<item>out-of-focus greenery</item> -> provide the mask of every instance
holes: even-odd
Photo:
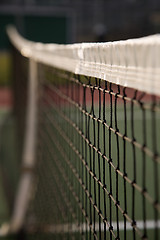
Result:
[[[12,74],[12,62],[11,55],[10,53],[6,51],[2,51],[1,53],[0,51],[0,86],[10,86],[11,82]]]

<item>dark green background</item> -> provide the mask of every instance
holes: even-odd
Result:
[[[56,43],[66,43],[66,18],[64,17],[38,16],[28,16],[30,15],[22,16],[4,15],[0,15],[0,49],[7,49],[9,45],[9,42],[6,33],[6,26],[9,24],[14,24],[17,28],[18,30],[24,37],[29,39],[33,41],[37,41],[47,43],[51,43],[49,42]]]

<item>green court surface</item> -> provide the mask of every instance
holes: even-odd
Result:
[[[106,188],[109,192],[112,184],[112,195],[115,200],[117,194],[121,208],[125,209],[124,180],[119,174],[116,182],[116,173],[113,167],[110,168],[108,163],[103,161],[103,157],[95,153],[93,149],[89,148],[76,131],[74,127],[64,121],[61,115],[57,113],[57,109],[53,107],[46,108],[42,116],[45,120],[45,124],[41,129],[44,133],[42,141],[44,145],[43,150],[44,160],[41,176],[38,195],[44,205],[43,214],[47,213],[48,218],[39,220],[60,225],[65,225],[72,226],[70,230],[76,239],[80,239],[79,229],[83,230],[85,235],[89,238],[90,232],[85,225],[85,221],[77,204],[72,195],[72,191],[67,190],[66,180],[62,173],[67,174],[75,192],[81,200],[93,224],[94,209],[89,199],[65,160],[64,153],[67,159],[70,159],[70,163],[83,181],[86,187],[92,195],[93,199],[100,208],[103,216],[105,209],[104,203],[106,200],[106,213],[109,222],[111,216],[115,235],[117,230],[116,220],[118,216],[119,225],[120,239],[124,239],[124,219],[122,214],[118,209],[118,215],[113,201],[109,201],[108,197],[101,187],[86,170],[85,165],[81,163],[76,153],[72,151],[67,143],[65,138],[69,138],[82,155],[87,158],[87,166],[92,171],[94,167],[95,175],[103,183],[104,165],[106,174],[105,176]],[[0,151],[2,168],[8,171],[6,177],[11,177],[12,183],[12,188],[9,180],[7,187],[13,191],[11,199],[15,192],[18,180],[19,173],[18,156],[18,143],[15,136],[16,127],[13,115],[1,110],[1,119],[3,119],[1,126],[1,147]],[[71,119],[78,127],[83,129],[84,135],[97,147],[104,152],[104,143],[103,126],[85,116],[81,119],[81,115],[76,109],[66,107],[61,109],[61,112]],[[126,170],[128,179],[132,181],[136,178],[136,182],[139,187],[143,189],[144,164],[142,151],[137,146],[134,151],[130,142],[126,142]],[[132,220],[133,214],[133,200],[135,204],[134,218],[137,220],[137,225],[143,233],[143,222],[144,200],[140,191],[138,190],[133,191],[132,185],[126,181],[126,203],[127,213]],[[113,165],[117,167],[117,160],[119,157],[119,169],[123,174],[124,160],[124,146],[123,139],[119,138],[119,155],[117,151],[117,140],[116,135],[113,131],[109,137],[109,132],[106,126],[105,130],[106,152],[106,156],[108,156],[109,150],[109,138],[111,140],[111,154]],[[154,199],[157,193],[155,190],[158,186],[155,176],[155,163],[149,156],[145,156],[145,186],[149,195]],[[155,221],[155,213],[153,205],[150,201],[145,200],[145,205],[147,232],[148,239],[154,239],[155,233],[154,225]],[[142,111],[138,107],[134,107],[134,135],[138,143],[143,144],[143,116]],[[6,191],[2,179],[0,189],[0,223],[8,221],[10,214],[6,197],[5,199]],[[63,194],[66,193],[72,204],[73,209],[80,220],[80,224],[78,228],[72,216],[68,217],[65,221],[59,210],[60,206],[64,208],[64,215],[67,207]],[[151,112],[146,111],[146,133],[147,145],[149,149],[153,149],[153,117]],[[96,212],[95,223],[98,237],[103,239],[105,233],[107,238],[111,237],[107,227],[106,233],[103,221],[99,219],[98,215]],[[117,119],[119,132],[124,134],[124,110],[121,104],[117,110]],[[127,136],[132,138],[131,123],[131,110],[129,105],[127,105]],[[52,239],[53,235],[57,239],[61,239],[61,232],[57,234],[39,234],[39,239]],[[160,143],[160,126],[158,123],[160,119],[160,112],[156,112],[157,143]],[[127,239],[133,239],[133,231],[130,223],[127,223]],[[106,122],[110,125],[110,108],[106,106]],[[36,210],[40,216],[41,212],[37,198],[35,200]],[[113,104],[113,111],[112,125],[115,129],[115,124],[114,105]],[[95,117],[99,116],[99,108],[95,105]],[[160,166],[156,164],[158,174],[160,174]],[[34,235],[29,235],[26,239],[34,239]],[[64,192],[62,192],[58,186],[59,182]],[[62,129],[63,136],[58,132]],[[98,230],[101,225],[101,234]],[[135,239],[140,239],[137,234]],[[132,157],[135,150],[135,158]],[[12,238],[1,238],[7,240]],[[88,113],[91,106],[88,106]],[[103,107],[100,112],[103,114]],[[1,172],[1,179],[4,175]],[[116,185],[118,180],[118,190]],[[160,235],[160,225],[158,231]]]
[[[45,169],[42,174],[43,178],[40,185],[43,190],[43,185],[48,182],[48,186],[45,191],[47,195],[48,191],[52,192],[51,188],[57,188],[56,193],[59,194],[58,201],[58,206],[55,200],[53,203],[48,200],[48,209],[52,206],[58,209],[62,203],[67,209],[63,200],[63,194],[55,185],[61,184],[62,188],[67,193],[66,179],[63,175],[63,170],[69,177],[69,181],[82,204],[91,220],[92,225],[94,221],[93,216],[95,212],[92,201],[97,203],[103,215],[106,210],[108,222],[111,220],[114,230],[115,236],[117,229],[117,217],[119,222],[120,239],[124,239],[124,218],[122,212],[116,209],[114,201],[118,195],[119,204],[123,211],[126,207],[127,213],[131,220],[134,218],[137,222],[137,226],[143,234],[144,230],[144,220],[146,224],[148,239],[154,239],[157,230],[160,235],[160,215],[156,215],[154,206],[152,200],[160,198],[159,183],[155,174],[160,175],[160,166],[149,156],[145,155],[145,159],[141,148],[136,146],[134,148],[132,143],[126,141],[124,151],[124,145],[123,138],[119,137],[118,140],[113,130],[109,135],[109,129],[105,127],[106,156],[109,156],[109,151],[112,159],[112,166],[100,156],[89,146],[83,138],[83,141],[74,127],[77,126],[82,130],[85,137],[90,140],[90,144],[92,144],[102,152],[104,151],[104,144],[103,125],[95,121],[84,115],[81,120],[81,113],[72,108],[60,108],[60,115],[53,104],[53,111],[48,107],[42,115],[42,119],[46,115],[45,128],[43,131],[44,142],[43,153],[45,160]],[[160,112],[156,112],[155,117],[156,131],[156,135],[153,136],[153,113],[146,110],[145,117],[146,146],[151,150],[155,147],[153,137],[155,137],[158,145],[160,141]],[[73,233],[79,240],[79,228],[83,229],[87,237],[91,234],[84,225],[85,220],[71,192],[67,195],[71,200],[72,206],[81,222],[78,229],[72,215],[69,221],[64,221],[63,217],[57,212],[58,218],[56,217],[57,224],[71,224]],[[138,107],[134,106],[134,115],[133,119],[134,131],[134,137],[140,145],[144,144],[144,130],[143,111]],[[119,132],[123,135],[125,130],[124,109],[122,104],[120,104],[116,113]],[[105,176],[106,188],[109,193],[112,190],[113,199],[110,201],[107,193],[103,191],[102,186],[91,176],[90,172],[95,172],[95,176],[103,183],[104,167],[106,172]],[[127,106],[127,136],[131,139],[133,133],[131,129],[131,109],[129,103]],[[101,227],[101,233],[97,231],[98,237],[103,239],[104,233],[104,224],[96,212],[96,222],[97,230]],[[85,164],[82,163],[76,152],[70,149],[71,143],[69,145],[66,141],[67,137],[72,142],[79,153],[87,160]],[[123,176],[120,174],[117,175],[113,166],[117,167],[117,162],[119,159],[119,170],[123,175],[124,169],[124,153],[125,155],[125,165],[128,181],[124,181]],[[134,239],[134,233],[130,223],[126,223],[127,239]],[[93,199],[89,199],[78,179],[81,179]],[[106,122],[110,125],[110,108],[106,106]],[[145,180],[145,188],[148,194],[151,198],[149,200],[143,197],[141,191],[144,187]],[[73,126],[63,120],[62,114],[67,116],[76,125]],[[113,104],[112,115],[112,126],[115,130],[115,110]],[[96,118],[99,114],[99,108],[95,106],[94,112]],[[135,180],[137,188],[133,188],[131,182]],[[106,226],[106,235],[109,239],[110,234]],[[155,231],[155,217],[157,220],[158,227]],[[126,186],[126,197],[124,193],[124,182]],[[50,216],[49,222],[55,221]],[[60,232],[55,239],[60,239]],[[111,146],[109,150],[109,140],[111,140]],[[141,239],[137,234],[135,239]],[[69,163],[64,161],[69,158]],[[100,114],[103,115],[103,107]],[[75,174],[79,174],[76,180]],[[88,106],[88,113],[91,106]],[[160,149],[156,148],[159,154]],[[117,151],[117,141],[119,146]],[[71,165],[74,170],[70,169]]]
[[[0,109],[0,226],[5,223],[6,223],[10,220],[11,210],[13,204],[13,200],[18,180],[19,172],[19,168],[17,164],[18,159],[18,155],[16,135],[16,131],[15,120],[11,111],[5,108],[1,108],[3,109]],[[0,239],[1,239],[5,240],[14,239],[14,237],[9,236],[7,237],[1,237]]]

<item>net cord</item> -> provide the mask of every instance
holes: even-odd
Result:
[[[7,32],[10,40],[15,47],[20,51],[22,55],[33,59],[39,62],[65,70],[78,74],[99,78],[109,81],[109,82],[143,91],[151,94],[160,95],[160,83],[159,79],[160,73],[160,36],[159,34],[141,38],[120,41],[101,43],[91,43],[69,44],[65,45],[59,44],[50,44],[36,43],[25,39],[21,36],[19,34],[14,26],[7,26]]]

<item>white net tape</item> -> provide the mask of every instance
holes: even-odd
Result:
[[[149,36],[147,37],[122,41],[101,43],[86,43],[65,45],[51,44],[35,43],[27,40],[20,36],[14,27],[10,26],[7,31],[11,41],[18,50],[25,56],[33,59],[38,62],[42,62],[42,63],[75,73],[100,78],[124,86],[134,88],[151,94],[160,95],[160,35]]]

